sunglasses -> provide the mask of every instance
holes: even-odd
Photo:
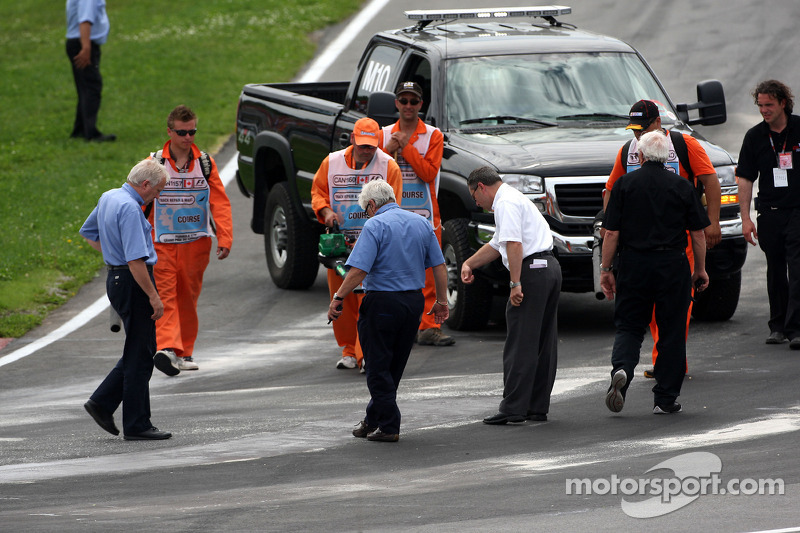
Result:
[[[398,101],[401,105],[408,105],[409,103],[414,106],[419,104],[422,100],[415,98],[411,99],[403,98],[399,98]]]
[[[182,137],[187,135],[194,136],[197,131],[196,127],[195,129],[188,130],[182,129],[175,129],[171,130],[174,131],[177,135]]]

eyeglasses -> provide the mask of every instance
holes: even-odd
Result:
[[[478,190],[478,186],[476,186],[476,188],[472,191],[471,196],[474,202],[477,203],[477,201],[475,197],[475,193],[476,194]]]
[[[419,105],[418,104],[422,101],[419,99],[415,98],[411,99],[403,98],[398,98],[397,101],[402,105],[408,105],[409,103],[413,106]]]
[[[356,145],[359,149],[364,150],[373,150],[377,149],[377,146],[370,145],[366,144],[361,144],[363,145]]]
[[[177,135],[182,137],[187,135],[194,136],[197,131],[196,127],[195,129],[188,130],[182,129],[173,129],[172,131],[176,133]]]

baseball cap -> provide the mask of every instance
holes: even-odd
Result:
[[[356,146],[357,145],[365,145],[378,146],[378,133],[380,129],[378,123],[374,120],[370,118],[362,118],[355,122],[353,133]]]
[[[402,93],[409,92],[414,94],[418,97],[422,99],[423,95],[422,89],[419,84],[414,82],[408,81],[400,84],[395,91],[395,95],[398,96]]]
[[[659,117],[659,113],[657,105],[653,101],[647,100],[640,100],[631,107],[629,114],[629,124],[625,129],[641,130],[647,128],[655,119]]]

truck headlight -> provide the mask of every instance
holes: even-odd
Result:
[[[723,187],[736,186],[736,180],[734,171],[735,167],[731,165],[715,167],[716,172],[721,186]]]
[[[515,188],[527,196],[534,204],[541,213],[545,214],[547,210],[547,197],[544,184],[544,180],[541,176],[516,174],[500,174],[503,182]]]
[[[515,188],[524,194],[542,194],[544,191],[544,185],[543,180],[541,177],[533,175],[509,174],[499,174],[503,182]]]

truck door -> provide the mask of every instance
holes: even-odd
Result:
[[[355,88],[345,102],[345,108],[336,125],[332,150],[339,150],[350,145],[349,137],[357,120],[366,116],[367,105],[371,94],[380,91],[394,91],[394,84],[399,70],[398,65],[403,50],[398,46],[394,46],[387,43],[379,42],[367,50],[361,60],[354,83]]]

